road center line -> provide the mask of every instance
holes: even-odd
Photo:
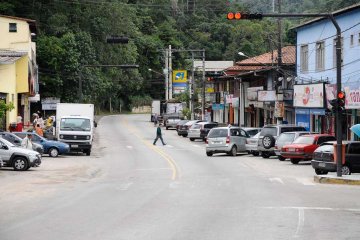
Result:
[[[305,208],[298,208],[298,223],[296,231],[293,237],[298,238],[299,236],[299,234],[303,228],[305,220],[304,209]]]

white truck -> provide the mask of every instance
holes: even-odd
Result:
[[[96,127],[96,124],[94,120],[94,104],[61,103],[57,103],[56,112],[56,134],[57,140],[65,143],[69,144],[71,151],[80,151],[84,153],[89,156],[91,152],[92,145],[93,139],[94,127]]]
[[[160,100],[154,100],[152,101],[151,116],[151,120],[153,123],[154,119],[155,113],[158,116],[160,116],[161,112],[161,104]]]

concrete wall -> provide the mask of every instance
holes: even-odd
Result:
[[[151,106],[144,106],[140,107],[133,107],[132,109],[132,113],[151,113]]]

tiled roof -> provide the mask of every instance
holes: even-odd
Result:
[[[259,65],[265,67],[262,65],[266,64],[265,65],[277,64],[277,59],[278,55],[276,50],[274,50],[274,51],[250,58],[237,62],[236,61],[236,65],[253,65],[257,66]],[[288,64],[290,65],[295,64],[296,56],[296,47],[294,46],[287,46],[282,48],[282,64]]]

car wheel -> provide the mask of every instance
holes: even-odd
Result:
[[[275,138],[271,135],[265,135],[263,139],[262,140],[263,145],[265,149],[269,149],[275,145]]]
[[[166,130],[170,129],[168,128],[170,127],[166,127]]]
[[[195,139],[194,138],[190,138],[190,141],[194,141]]]
[[[257,151],[252,151],[252,155],[255,156],[259,156],[259,152]]]
[[[328,172],[324,170],[319,169],[315,169],[315,173],[318,175],[326,175]]]
[[[179,136],[182,134],[178,133]]]
[[[300,160],[296,159],[290,159],[291,163],[294,164],[298,164]]]
[[[342,175],[351,175],[351,171],[349,167],[345,165],[343,165],[341,169]]]
[[[54,157],[58,157],[59,153],[58,149],[54,148],[50,148],[49,151],[49,156]]]
[[[206,152],[207,157],[208,156],[212,156],[214,154],[211,152]]]
[[[278,159],[281,161],[285,161],[286,158],[282,157],[283,156],[278,156]]]
[[[27,160],[23,157],[15,157],[13,161],[13,167],[15,171],[23,171],[28,170],[28,164]]]
[[[235,157],[236,155],[237,157],[237,150],[236,146],[234,146],[231,148],[230,155]]]
[[[269,158],[270,156],[271,155],[267,152],[261,152],[261,156],[264,158]]]
[[[90,156],[91,152],[91,150],[90,149],[86,149],[85,151],[84,149],[84,154],[85,152],[86,156]]]

